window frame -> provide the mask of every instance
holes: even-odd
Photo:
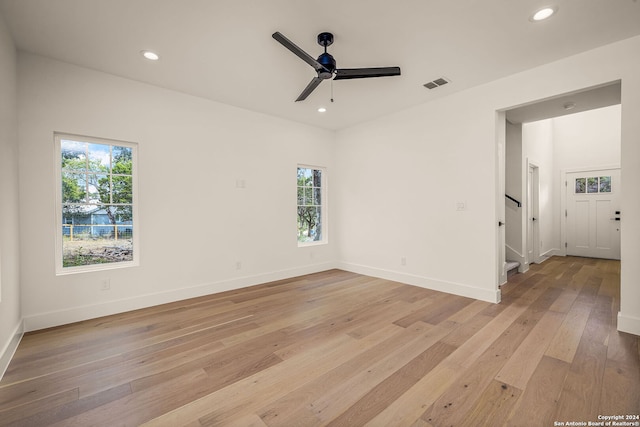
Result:
[[[328,223],[328,176],[327,168],[323,166],[312,165],[308,164],[297,164],[296,169],[296,239],[298,247],[304,247],[328,244],[328,234],[329,230]],[[321,240],[302,242],[297,239],[298,232],[297,228],[298,218],[297,212],[298,204],[297,191],[298,187],[297,182],[297,173],[299,168],[321,170],[321,204],[319,205],[321,208],[320,220],[322,231],[322,236]]]
[[[68,133],[54,132],[54,146],[55,178],[54,182],[55,200],[55,240],[55,275],[63,275],[102,271],[139,266],[140,238],[139,218],[138,209],[139,202],[138,191],[138,143],[105,138],[87,136]],[[62,227],[63,221],[62,178],[62,140],[69,140],[92,144],[126,147],[131,149],[132,159],[132,172],[131,176],[132,196],[132,229],[134,230],[132,238],[132,260],[70,267],[63,267],[63,234]]]

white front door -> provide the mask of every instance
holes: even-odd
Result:
[[[619,169],[600,170],[566,173],[566,192],[567,208],[565,213],[567,242],[566,243],[567,255],[572,255],[596,258],[620,259],[620,233],[621,221],[620,202],[621,186]]]

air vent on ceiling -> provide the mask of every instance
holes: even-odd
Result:
[[[451,82],[443,77],[436,79],[425,84],[423,85],[427,88],[430,89],[434,89],[441,86]]]

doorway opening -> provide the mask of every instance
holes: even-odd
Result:
[[[575,235],[568,232],[566,218],[571,213],[566,204],[574,200],[567,198],[566,187],[574,172],[620,169],[621,123],[621,81],[616,81],[507,109],[498,117],[504,117],[504,170],[499,170],[499,181],[504,180],[505,195],[499,194],[498,218],[504,218],[504,242],[497,242],[504,245],[504,259],[498,260],[500,265],[514,265],[506,261],[516,261],[518,273],[527,271],[530,264],[542,262],[550,256],[573,254],[571,250],[567,252],[570,242],[566,239],[575,239]],[[605,242],[610,246],[616,243],[615,234],[609,234],[612,230],[619,233],[622,220],[615,220],[617,208],[603,199],[608,195],[601,195],[602,202],[596,203],[594,196],[592,212],[596,212],[600,217],[599,229],[590,231],[598,236],[600,243]],[[606,214],[609,228],[605,228],[603,219]],[[603,174],[605,186],[608,174]],[[587,224],[582,217],[582,225]]]

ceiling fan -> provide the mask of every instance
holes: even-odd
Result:
[[[324,47],[324,53],[319,56],[316,60],[292,42],[279,32],[274,32],[272,37],[316,70],[318,76],[313,78],[296,100],[296,102],[305,100],[318,85],[324,80],[333,78],[333,80],[353,79],[377,77],[392,76],[401,75],[400,67],[355,68],[351,69],[337,69],[335,59],[327,51],[327,47],[333,43],[333,34],[326,32],[320,33],[317,37],[318,44]]]

